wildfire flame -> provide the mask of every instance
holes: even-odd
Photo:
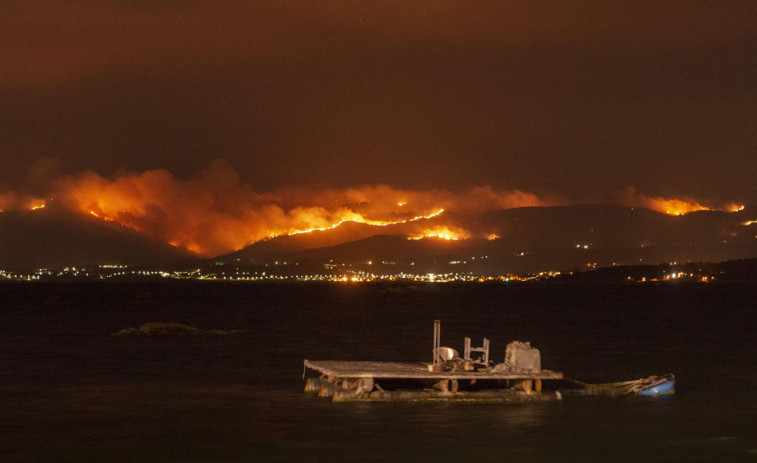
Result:
[[[470,234],[466,231],[462,229],[453,229],[447,226],[436,226],[408,236],[408,240],[418,240],[428,238],[435,238],[454,241],[466,239],[470,237]]]
[[[663,211],[669,215],[674,215],[678,216],[693,212],[705,210],[713,210],[710,208],[702,205],[695,201],[673,199],[653,198],[651,203],[648,207],[654,210]]]
[[[675,198],[651,197],[641,194],[637,194],[633,187],[627,187],[623,201],[624,204],[631,207],[641,207],[671,215],[678,216],[697,211],[714,210],[694,200],[687,198]]]
[[[45,207],[47,203],[45,199],[27,196],[22,195],[14,192],[7,192],[5,193],[0,193],[0,212],[12,210],[27,210],[32,211],[41,209]]]
[[[414,222],[437,217],[448,209],[471,212],[526,206],[541,206],[547,204],[532,194],[519,191],[500,192],[488,187],[474,187],[462,192],[442,190],[418,191],[397,189],[384,185],[374,185],[357,188],[316,191],[289,189],[268,193],[258,193],[249,186],[241,183],[238,176],[223,162],[212,165],[198,177],[183,180],[177,179],[167,171],[157,170],[122,175],[114,179],[107,179],[89,171],[60,180],[57,185],[60,202],[73,210],[140,231],[162,241],[205,256],[214,256],[240,249],[255,242],[279,236],[303,234],[333,229],[350,221],[378,227]],[[449,234],[460,239],[459,234]]]
[[[379,226],[381,227],[405,223],[409,223],[424,219],[429,219],[441,215],[444,211],[444,209],[440,209],[427,215],[416,216],[408,219],[389,221],[384,221],[367,219],[360,214],[355,213],[347,215],[350,217],[343,219],[332,225],[326,227],[306,229],[307,230],[291,230],[287,235],[294,235],[314,232],[315,231],[324,231],[336,228],[345,223],[350,222],[361,223],[373,226]]]
[[[90,209],[89,214],[101,220],[111,222],[114,220],[113,219],[101,215],[97,213],[93,210],[91,210]]]

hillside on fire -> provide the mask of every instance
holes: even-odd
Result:
[[[259,240],[239,251],[202,258],[174,244],[166,243],[134,228],[86,214],[72,212],[55,204],[46,207],[0,213],[0,265],[6,268],[31,268],[79,265],[122,264],[169,268],[204,262],[264,268],[273,273],[288,274],[357,271],[378,274],[465,273],[496,275],[551,271],[570,272],[625,265],[649,265],[665,263],[712,262],[757,257],[757,229],[749,208],[733,211],[703,210],[677,215],[640,208],[611,205],[590,205],[523,207],[471,213],[440,211],[407,220],[376,222],[345,221],[336,225]]]
[[[363,224],[351,224],[333,229],[261,241],[240,251],[219,258],[221,262],[279,267],[297,265],[298,271],[317,272],[326,269],[348,268],[375,273],[426,273],[469,272],[486,275],[550,271],[577,271],[612,266],[700,261],[713,262],[757,256],[757,240],[752,222],[746,219],[748,212],[699,211],[683,215],[670,215],[645,209],[603,205],[519,208],[475,214],[441,214],[414,225],[425,226],[428,232],[420,236],[401,223],[376,230]]]

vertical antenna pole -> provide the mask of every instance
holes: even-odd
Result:
[[[434,344],[432,353],[433,357],[433,363],[435,366],[438,362],[437,354],[440,343],[440,320],[434,320]]]

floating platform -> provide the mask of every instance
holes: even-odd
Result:
[[[331,361],[307,360],[303,361],[305,367],[319,372],[324,375],[336,378],[369,378],[414,379],[483,379],[522,380],[529,379],[554,380],[563,379],[563,373],[546,370],[541,370],[537,372],[518,372],[494,371],[494,369],[474,371],[456,371],[434,372],[428,370],[429,363],[421,362],[387,362],[365,361]]]
[[[548,370],[530,371],[507,371],[497,368],[488,368],[471,371],[464,370],[440,371],[433,364],[420,362],[332,361],[326,360],[304,360],[304,367],[315,372],[320,376],[307,378],[305,390],[323,397],[332,397],[333,401],[363,400],[374,401],[407,400],[411,401],[428,400],[501,402],[516,402],[559,399],[559,394],[542,394],[542,380],[563,380],[563,373]],[[381,386],[382,381],[386,384],[397,382],[412,382],[429,386],[408,390],[388,390]],[[463,390],[468,386],[476,385],[480,386],[485,383],[490,387],[473,390]],[[505,383],[508,388],[496,387]]]
[[[562,392],[543,393],[542,381],[566,379],[562,373],[541,368],[541,355],[539,350],[531,346],[530,342],[513,341],[506,345],[504,363],[496,364],[490,360],[490,340],[484,337],[482,347],[473,346],[469,337],[464,338],[464,348],[462,358],[454,348],[440,346],[441,325],[439,320],[434,320],[433,362],[403,362],[304,360],[305,392],[332,398],[334,402],[349,401],[434,401],[523,402],[562,399]],[[565,390],[569,395],[623,395],[634,394],[646,396],[670,395],[675,393],[675,375],[667,374],[616,383],[590,384],[574,380],[567,380],[580,388]]]

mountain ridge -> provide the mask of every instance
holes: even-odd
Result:
[[[550,270],[575,271],[608,266],[697,261],[716,262],[757,256],[757,227],[745,225],[753,218],[749,210],[735,212],[701,211],[679,216],[671,216],[646,209],[607,205],[585,205],[519,208],[468,214],[447,212],[431,218],[381,226],[348,221],[335,228],[273,238],[255,243],[238,251],[203,260],[187,251],[153,240],[138,232],[115,224],[53,206],[33,211],[7,211],[0,214],[0,268],[35,268],[57,266],[112,264],[167,266],[200,262],[255,266],[276,266],[280,262],[295,263],[300,271],[314,273],[344,269],[384,273],[409,272],[459,272],[489,274],[533,272]],[[457,241],[435,238],[407,239],[413,235],[442,226],[465,231],[471,237]]]
[[[107,264],[120,265],[159,265],[185,262],[197,257],[184,250],[153,240],[138,232],[114,223],[74,213],[62,208],[48,205],[44,208],[31,211],[4,211],[0,216],[0,268],[26,269]]]

